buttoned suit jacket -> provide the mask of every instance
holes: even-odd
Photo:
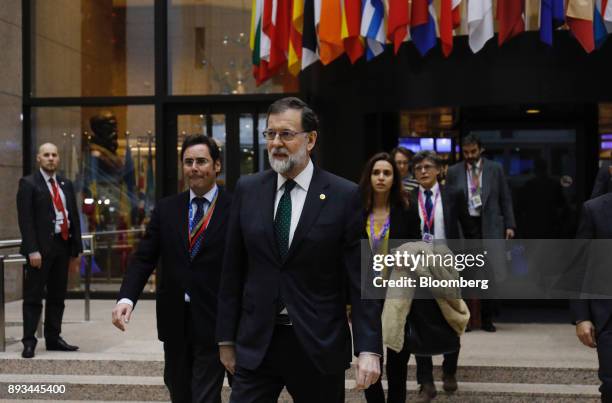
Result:
[[[185,292],[190,296],[189,308],[191,312],[197,342],[211,347],[215,346],[215,331],[217,307],[217,295],[222,267],[227,225],[232,197],[220,187],[218,197],[210,222],[203,235],[201,248],[193,260],[190,259],[188,234],[189,228],[189,219],[188,214],[190,192],[186,191],[160,200],[153,211],[144,236],[131,258],[121,286],[118,299],[127,298],[136,303],[150,275],[157,268],[156,297],[156,310],[158,337],[161,341],[179,342],[185,340]]]
[[[360,240],[364,225],[358,188],[355,184],[315,167],[302,212],[287,255],[281,259],[275,238],[273,225],[275,196],[277,191],[277,173],[271,170],[240,178],[234,194],[219,300],[219,318],[216,340],[236,342],[237,365],[253,371],[260,365],[270,344],[275,325],[279,295],[285,304],[297,339],[317,368],[323,373],[338,373],[349,367],[351,360],[351,335],[346,314],[347,292],[352,305],[352,322],[354,353],[367,352],[382,354],[382,342],[379,306],[375,301],[360,300]]]
[[[51,193],[41,172],[38,170],[32,174],[20,179],[17,196],[18,221],[22,239],[20,253],[27,258],[30,253],[39,252],[43,257],[48,254],[53,246],[53,239],[55,235],[55,224],[56,216]],[[63,190],[66,201],[65,209],[70,223],[69,232],[70,254],[75,257],[82,252],[80,221],[73,184],[70,180],[56,174],[57,185]]]

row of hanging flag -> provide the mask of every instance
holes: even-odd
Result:
[[[494,35],[494,0],[440,0],[436,10],[433,0],[253,0],[250,39],[254,76],[258,85],[275,75],[285,65],[294,76],[318,60],[325,66],[346,52],[352,64],[365,55],[367,61],[381,54],[387,43],[391,43],[396,54],[403,42],[411,41],[423,57],[436,45],[439,36],[443,55],[447,57],[452,53],[454,32],[460,25],[463,19],[467,21],[468,42],[472,52],[477,53]],[[551,47],[553,43],[553,30],[562,27],[568,28],[586,52],[590,53],[602,45],[608,33],[612,31],[612,0],[539,0],[539,23],[540,39]],[[501,45],[525,30],[525,0],[495,0],[498,29],[498,44]],[[461,1],[467,3],[462,10]]]

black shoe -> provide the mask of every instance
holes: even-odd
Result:
[[[454,374],[444,374],[443,377],[443,389],[447,392],[451,393],[456,391],[458,388],[458,386],[456,378]]]
[[[426,383],[420,385],[420,389],[418,395],[414,401],[414,403],[428,403],[437,396],[437,392],[434,382]]]
[[[75,351],[79,349],[79,347],[78,346],[70,345],[64,340],[60,337],[59,337],[54,341],[47,341],[46,344],[46,349],[49,351]]]
[[[496,332],[496,328],[494,324],[491,322],[483,322],[481,328],[483,330],[487,332]]]
[[[35,345],[30,344],[26,344],[25,346],[24,344],[24,348],[21,355],[24,358],[33,358],[35,355]]]

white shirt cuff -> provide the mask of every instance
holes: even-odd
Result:
[[[134,305],[133,301],[128,298],[122,298],[116,303],[119,304],[127,304],[133,307]]]

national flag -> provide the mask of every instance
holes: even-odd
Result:
[[[603,19],[607,29],[608,33],[612,33],[612,1],[606,0],[601,0],[602,4],[601,5],[601,11]]]
[[[448,57],[452,51],[453,47],[453,29],[458,27],[460,24],[460,4],[461,0],[441,0],[440,23],[440,36],[442,51],[445,57]]]
[[[594,13],[594,0],[568,0],[566,13],[567,23],[571,31],[586,52],[588,53],[592,52],[595,48],[593,21]]]
[[[473,53],[476,53],[482,49],[487,41],[492,38],[494,34],[493,17],[493,7],[492,0],[469,0],[468,5],[467,17],[468,23],[468,39],[469,45]]]
[[[302,42],[302,63],[301,68],[303,70],[318,60],[319,60],[316,28],[315,7],[315,0],[304,0],[304,20]]]
[[[381,54],[384,50],[386,40],[385,15],[383,0],[364,0],[361,25],[361,34],[366,40],[366,60],[370,61],[373,58]]]
[[[602,9],[602,0],[595,0],[594,18],[593,22],[594,32],[594,39],[596,48],[599,49],[603,44],[607,38],[608,32],[605,22],[603,18]]]
[[[499,24],[498,33],[498,43],[500,47],[502,45],[508,40],[520,33],[524,32],[525,28],[524,18],[525,6],[524,0],[498,0],[497,7],[497,19]]]
[[[387,39],[394,44],[394,53],[397,54],[402,42],[405,41],[408,34],[408,27],[410,24],[410,17],[409,0],[388,0],[389,2],[388,20],[387,35]]]
[[[304,20],[303,18],[304,6],[304,0],[292,0],[291,3],[292,11],[291,26],[289,40],[288,63],[288,70],[292,75],[297,76],[301,69],[302,49],[302,36]]]
[[[343,40],[345,51],[353,64],[364,54],[364,42],[360,35],[361,21],[361,0],[342,0],[342,32],[341,36]]]
[[[291,13],[290,2],[287,0],[264,0],[263,21],[263,31],[270,39],[270,54],[268,67],[272,75],[276,73],[280,67],[286,63],[289,43],[289,34],[291,23]]]
[[[270,38],[262,31],[263,21],[264,0],[253,0],[252,5],[251,27],[250,40],[250,45],[252,52],[253,75],[256,81],[257,87],[272,76],[268,68],[268,64],[270,52]]]
[[[565,19],[564,0],[541,0],[540,13],[540,40],[552,47],[553,42],[553,30],[564,24]]]
[[[319,27],[319,50],[321,62],[325,65],[330,63],[341,55],[344,51],[344,47],[341,35],[342,23],[342,9],[341,0],[327,0],[322,3]]]
[[[411,24],[410,31],[411,38],[420,54],[424,56],[429,50],[435,46],[436,42],[436,31],[435,22],[433,18],[433,0],[413,0],[412,3]]]

